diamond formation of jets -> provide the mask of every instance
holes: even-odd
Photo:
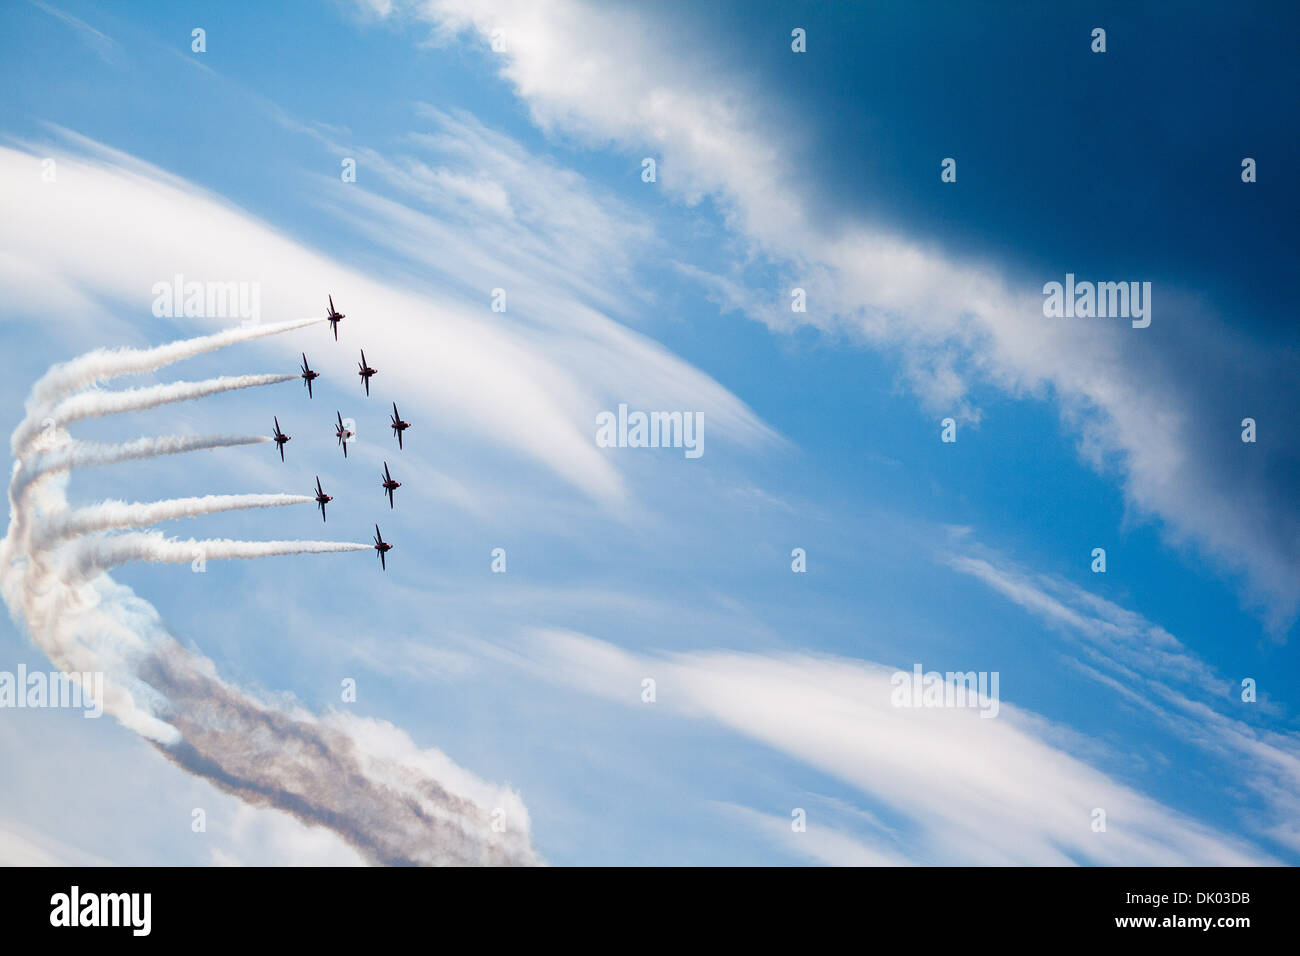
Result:
[[[345,424],[341,412],[336,410],[335,436],[346,460],[348,456],[348,445],[355,437],[356,431]],[[302,352],[299,373],[310,399],[314,398],[313,383],[321,374],[311,368],[305,352]],[[403,434],[412,424],[403,420],[394,401],[389,423],[400,450],[404,447]],[[384,460],[381,486],[389,501],[390,509],[395,508],[394,492],[403,484],[393,478],[388,463]],[[379,371],[368,363],[364,350],[360,350],[358,373],[362,380],[366,395],[370,396],[370,379]],[[381,563],[381,569],[386,571],[386,555],[395,546],[385,541],[376,523],[373,546]],[[316,475],[314,500],[320,511],[323,522],[327,520],[326,505],[335,498],[325,493],[319,475]],[[338,323],[347,316],[337,310],[330,293],[327,297],[328,307],[325,318],[329,321],[334,339],[338,341]],[[275,415],[273,439],[283,462],[285,459],[284,446],[292,438],[282,431]]]

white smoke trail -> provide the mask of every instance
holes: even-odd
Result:
[[[10,443],[14,454],[20,457],[24,446],[39,432],[53,405],[68,394],[90,388],[114,377],[151,372],[167,365],[232,345],[313,325],[326,320],[322,317],[230,329],[210,335],[183,340],[148,349],[99,349],[52,367],[34,384],[26,404],[27,416],[15,431]]]
[[[54,428],[64,428],[76,421],[113,414],[150,409],[166,404],[197,399],[224,392],[285,382],[298,377],[293,374],[262,374],[258,375],[226,376],[194,382],[183,381],[113,392],[94,389],[73,395],[56,403],[42,419],[37,429],[24,431],[26,423],[20,428],[14,443],[19,457],[29,452],[33,444],[42,444],[41,439]]]
[[[270,438],[265,436],[211,435],[187,436],[174,435],[157,437],[146,437],[123,443],[103,443],[71,440],[59,447],[38,453],[23,461],[11,480],[10,491],[11,503],[21,502],[32,482],[43,476],[80,467],[99,466],[199,450],[269,442]]]
[[[38,525],[33,533],[36,547],[45,547],[66,538],[114,529],[148,526],[166,521],[227,511],[284,506],[314,502],[314,496],[280,494],[245,494],[241,495],[213,495],[133,503],[111,500],[65,513],[53,514]]]
[[[47,404],[71,392],[88,388],[114,377],[150,372],[167,365],[235,344],[305,327],[325,321],[325,318],[308,318],[266,325],[248,326],[225,330],[211,335],[182,340],[149,349],[99,349],[52,367],[32,388],[28,403]]]
[[[370,550],[372,546],[364,543],[300,540],[250,541],[227,539],[171,539],[158,532],[132,532],[118,535],[86,537],[69,545],[61,563],[64,579],[87,578],[127,562],[174,563],[190,563],[199,558],[207,560],[247,559],[309,553],[338,553]]]

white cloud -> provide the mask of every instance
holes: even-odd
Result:
[[[538,674],[638,708],[643,677],[656,680],[657,708],[720,723],[845,782],[908,823],[902,837],[908,859],[920,863],[1069,865],[1078,862],[1112,865],[1242,865],[1271,861],[1265,854],[1154,801],[1044,740],[1057,732],[1044,720],[1003,700],[998,717],[987,720],[970,708],[899,708],[891,705],[891,666],[837,657],[711,652],[640,656],[579,633],[551,630],[536,633],[530,656]],[[1092,831],[1095,808],[1106,810],[1107,832]]]

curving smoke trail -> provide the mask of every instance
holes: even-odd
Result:
[[[104,673],[103,710],[146,738],[169,760],[251,805],[280,809],[308,825],[328,827],[375,864],[532,865],[542,862],[532,848],[528,811],[516,791],[482,782],[435,749],[420,749],[394,725],[334,711],[320,718],[300,708],[262,701],[220,680],[211,661],[183,647],[166,628],[153,607],[104,571],[125,561],[192,562],[197,551],[205,558],[249,558],[301,552],[369,550],[369,545],[343,542],[194,540],[168,539],[159,532],[108,534],[102,532],[228,509],[309,502],[311,497],[283,495],[211,496],[132,504],[112,501],[70,512],[64,488],[73,469],[208,448],[268,441],[264,436],[168,436],[115,444],[72,441],[57,427],[49,434],[54,447],[32,448],[43,418],[59,407],[67,414],[110,414],[144,402],[185,400],[184,388],[205,388],[223,380],[66,397],[111,377],[145,371],[229,344],[322,321],[311,320],[223,332],[154,349],[95,352],[51,369],[32,390],[27,417],[11,437],[18,461],[10,485],[11,521],[0,547],[0,590],[13,617],[58,669]]]
[[[113,392],[94,389],[73,395],[60,401],[51,408],[48,415],[41,423],[41,430],[33,434],[23,446],[26,450],[52,427],[65,428],[76,421],[113,414],[150,409],[171,403],[193,400],[224,392],[281,383],[296,378],[295,374],[262,374],[258,375],[226,376],[194,382],[183,381]]]
[[[337,712],[320,719],[260,704],[194,664],[191,655],[172,641],[144,662],[139,670],[151,686],[166,693],[165,715],[182,737],[173,745],[155,744],[171,761],[252,805],[282,809],[308,825],[325,825],[339,833],[369,861],[385,865],[537,865],[540,861],[530,846],[527,809],[514,791],[482,785],[465,788],[465,773],[438,751],[418,751],[407,737],[390,724],[362,720]]]
[[[338,553],[370,550],[371,545],[363,543],[301,540],[251,541],[227,539],[171,539],[158,532],[133,532],[111,536],[94,536],[81,539],[69,546],[61,564],[64,579],[87,578],[122,564],[132,562],[171,563],[190,563],[200,557],[206,560],[247,559],[309,553]]]
[[[42,429],[42,421],[49,416],[54,404],[69,394],[89,388],[116,377],[150,372],[167,365],[239,343],[298,329],[323,322],[325,318],[310,318],[265,325],[248,326],[225,330],[214,334],[179,341],[148,349],[99,349],[52,367],[33,386],[26,404],[27,415],[12,435],[11,444],[14,455],[21,457],[24,448]]]
[[[213,495],[131,503],[113,500],[63,513],[54,514],[38,525],[34,532],[35,545],[44,547],[66,538],[115,529],[150,526],[166,521],[228,511],[286,506],[314,502],[313,496],[281,494],[243,494],[239,495]]]

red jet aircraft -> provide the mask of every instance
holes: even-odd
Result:
[[[386,462],[384,462],[384,479],[382,483],[383,488],[390,500],[390,509],[394,508],[393,497],[393,493],[397,488],[401,486],[401,482],[393,480]]]
[[[278,424],[278,417],[275,417],[275,425],[274,440],[278,447],[283,462],[284,460],[284,444],[291,440],[291,436],[286,435],[282,433]]]
[[[332,294],[329,298],[329,308],[326,316],[330,323],[333,331],[335,340],[337,341],[337,326],[338,322],[347,316],[336,311],[332,304]]]

